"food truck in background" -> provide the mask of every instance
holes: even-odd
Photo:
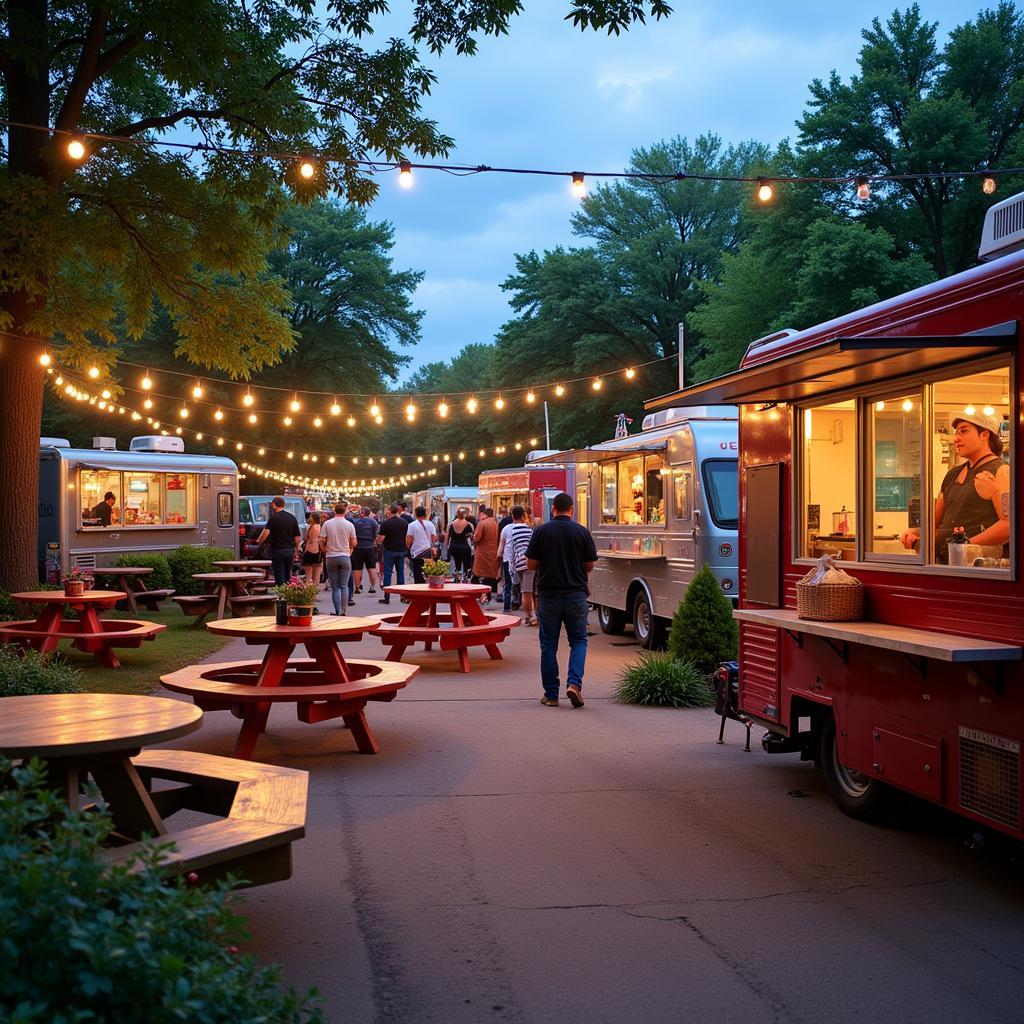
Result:
[[[905,790],[1014,837],[1024,837],[1021,746],[1024,741],[1024,586],[1020,566],[1022,510],[1020,445],[1022,360],[1020,324],[1024,303],[1024,194],[989,209],[980,257],[986,264],[801,332],[784,331],[750,345],[738,371],[646,403],[649,409],[699,402],[734,402],[740,406],[739,712],[768,728],[762,745],[768,752],[795,752],[822,765],[831,795],[848,814],[867,819],[880,811],[890,786]],[[865,586],[863,622],[806,621],[797,617],[796,585],[826,552]],[[961,545],[948,544],[948,508],[981,507],[989,521],[1009,532],[1005,543],[971,544],[977,524]],[[983,487],[964,479],[958,453],[971,431],[991,448]],[[981,419],[988,435],[970,424]],[[944,480],[948,491],[936,506]]]
[[[573,464],[575,471],[574,515],[594,536],[599,558],[590,578],[591,598],[603,633],[620,634],[631,624],[638,643],[648,649],[662,646],[672,617],[693,575],[708,564],[729,597],[737,593],[737,421],[734,407],[711,408],[667,408],[644,418],[642,432],[585,448],[552,455],[548,458]]]
[[[38,558],[41,581],[57,582],[62,574],[73,567],[88,568],[111,565],[122,554],[167,553],[184,544],[223,546],[237,552],[238,467],[229,459],[210,455],[186,455],[181,437],[133,437],[128,451],[117,450],[114,438],[94,438],[94,449],[73,449],[66,439],[41,438],[38,519]],[[92,512],[109,491],[116,497],[108,527]]]
[[[536,524],[551,518],[551,504],[555,496],[561,492],[572,493],[573,473],[571,467],[561,464],[544,464],[532,465],[539,459],[545,459],[554,453],[548,452],[532,452],[527,455],[527,465],[520,469],[498,469],[481,472],[479,479],[479,501],[494,509],[497,517],[502,508],[509,510],[516,505],[522,505],[529,513]]]
[[[448,524],[455,518],[458,507],[465,507],[471,515],[476,515],[480,492],[474,487],[439,486],[428,489],[425,506],[429,517],[438,525],[442,534],[447,530]]]

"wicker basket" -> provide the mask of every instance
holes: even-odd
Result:
[[[863,617],[863,607],[864,585],[858,580],[853,584],[809,584],[800,582],[796,583],[798,618],[819,621],[857,621]]]

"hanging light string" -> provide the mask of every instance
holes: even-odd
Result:
[[[320,166],[335,163],[364,168],[371,173],[397,170],[400,185],[410,188],[415,170],[438,171],[457,176],[490,173],[568,178],[574,195],[581,198],[586,195],[585,178],[639,180],[659,184],[689,180],[754,184],[761,202],[769,202],[773,196],[771,186],[775,184],[816,184],[836,186],[856,185],[858,198],[868,198],[870,185],[875,183],[981,179],[983,191],[988,195],[995,191],[997,177],[1024,174],[1024,168],[996,168],[942,171],[916,171],[826,176],[806,175],[736,175],[678,172],[655,173],[632,171],[587,171],[424,162],[359,159],[335,154],[253,149],[218,145],[210,142],[182,142],[157,138],[128,136],[99,132],[78,132],[47,126],[0,119],[0,126],[35,131],[65,142],[66,155],[75,164],[83,164],[97,144],[127,145],[230,156],[263,161],[275,161],[295,168],[300,182],[311,183],[318,175]]]
[[[46,373],[50,376],[57,396],[85,402],[111,414],[129,415],[134,422],[145,421],[147,425],[167,436],[190,434],[199,442],[208,441],[218,447],[229,447],[238,452],[256,452],[263,457],[268,451],[283,455],[290,461],[298,456],[295,449],[279,448],[236,439],[217,434],[208,437],[205,432],[189,425],[160,418],[149,410],[142,411],[118,400],[109,389],[104,388],[97,394],[87,389],[97,387],[96,381],[88,382],[76,379],[73,374],[48,367]],[[317,463],[322,459],[331,466],[346,462],[354,466],[390,466],[417,467],[462,462],[474,456],[480,459],[517,452],[521,453],[536,447],[540,438],[535,437],[472,449],[405,455],[342,456],[332,453],[302,452],[299,460]]]

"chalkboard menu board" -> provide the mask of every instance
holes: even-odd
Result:
[[[914,477],[876,477],[875,482],[875,511],[879,512],[900,511],[907,511]]]

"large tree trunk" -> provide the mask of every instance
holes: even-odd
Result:
[[[38,361],[44,345],[43,339],[26,333],[24,325],[33,308],[33,300],[23,293],[0,294],[0,309],[12,316],[13,322],[0,337],[0,481],[0,491],[10,512],[6,526],[0,533],[0,591],[34,589],[38,580],[37,551],[38,517],[38,445],[45,371]]]

